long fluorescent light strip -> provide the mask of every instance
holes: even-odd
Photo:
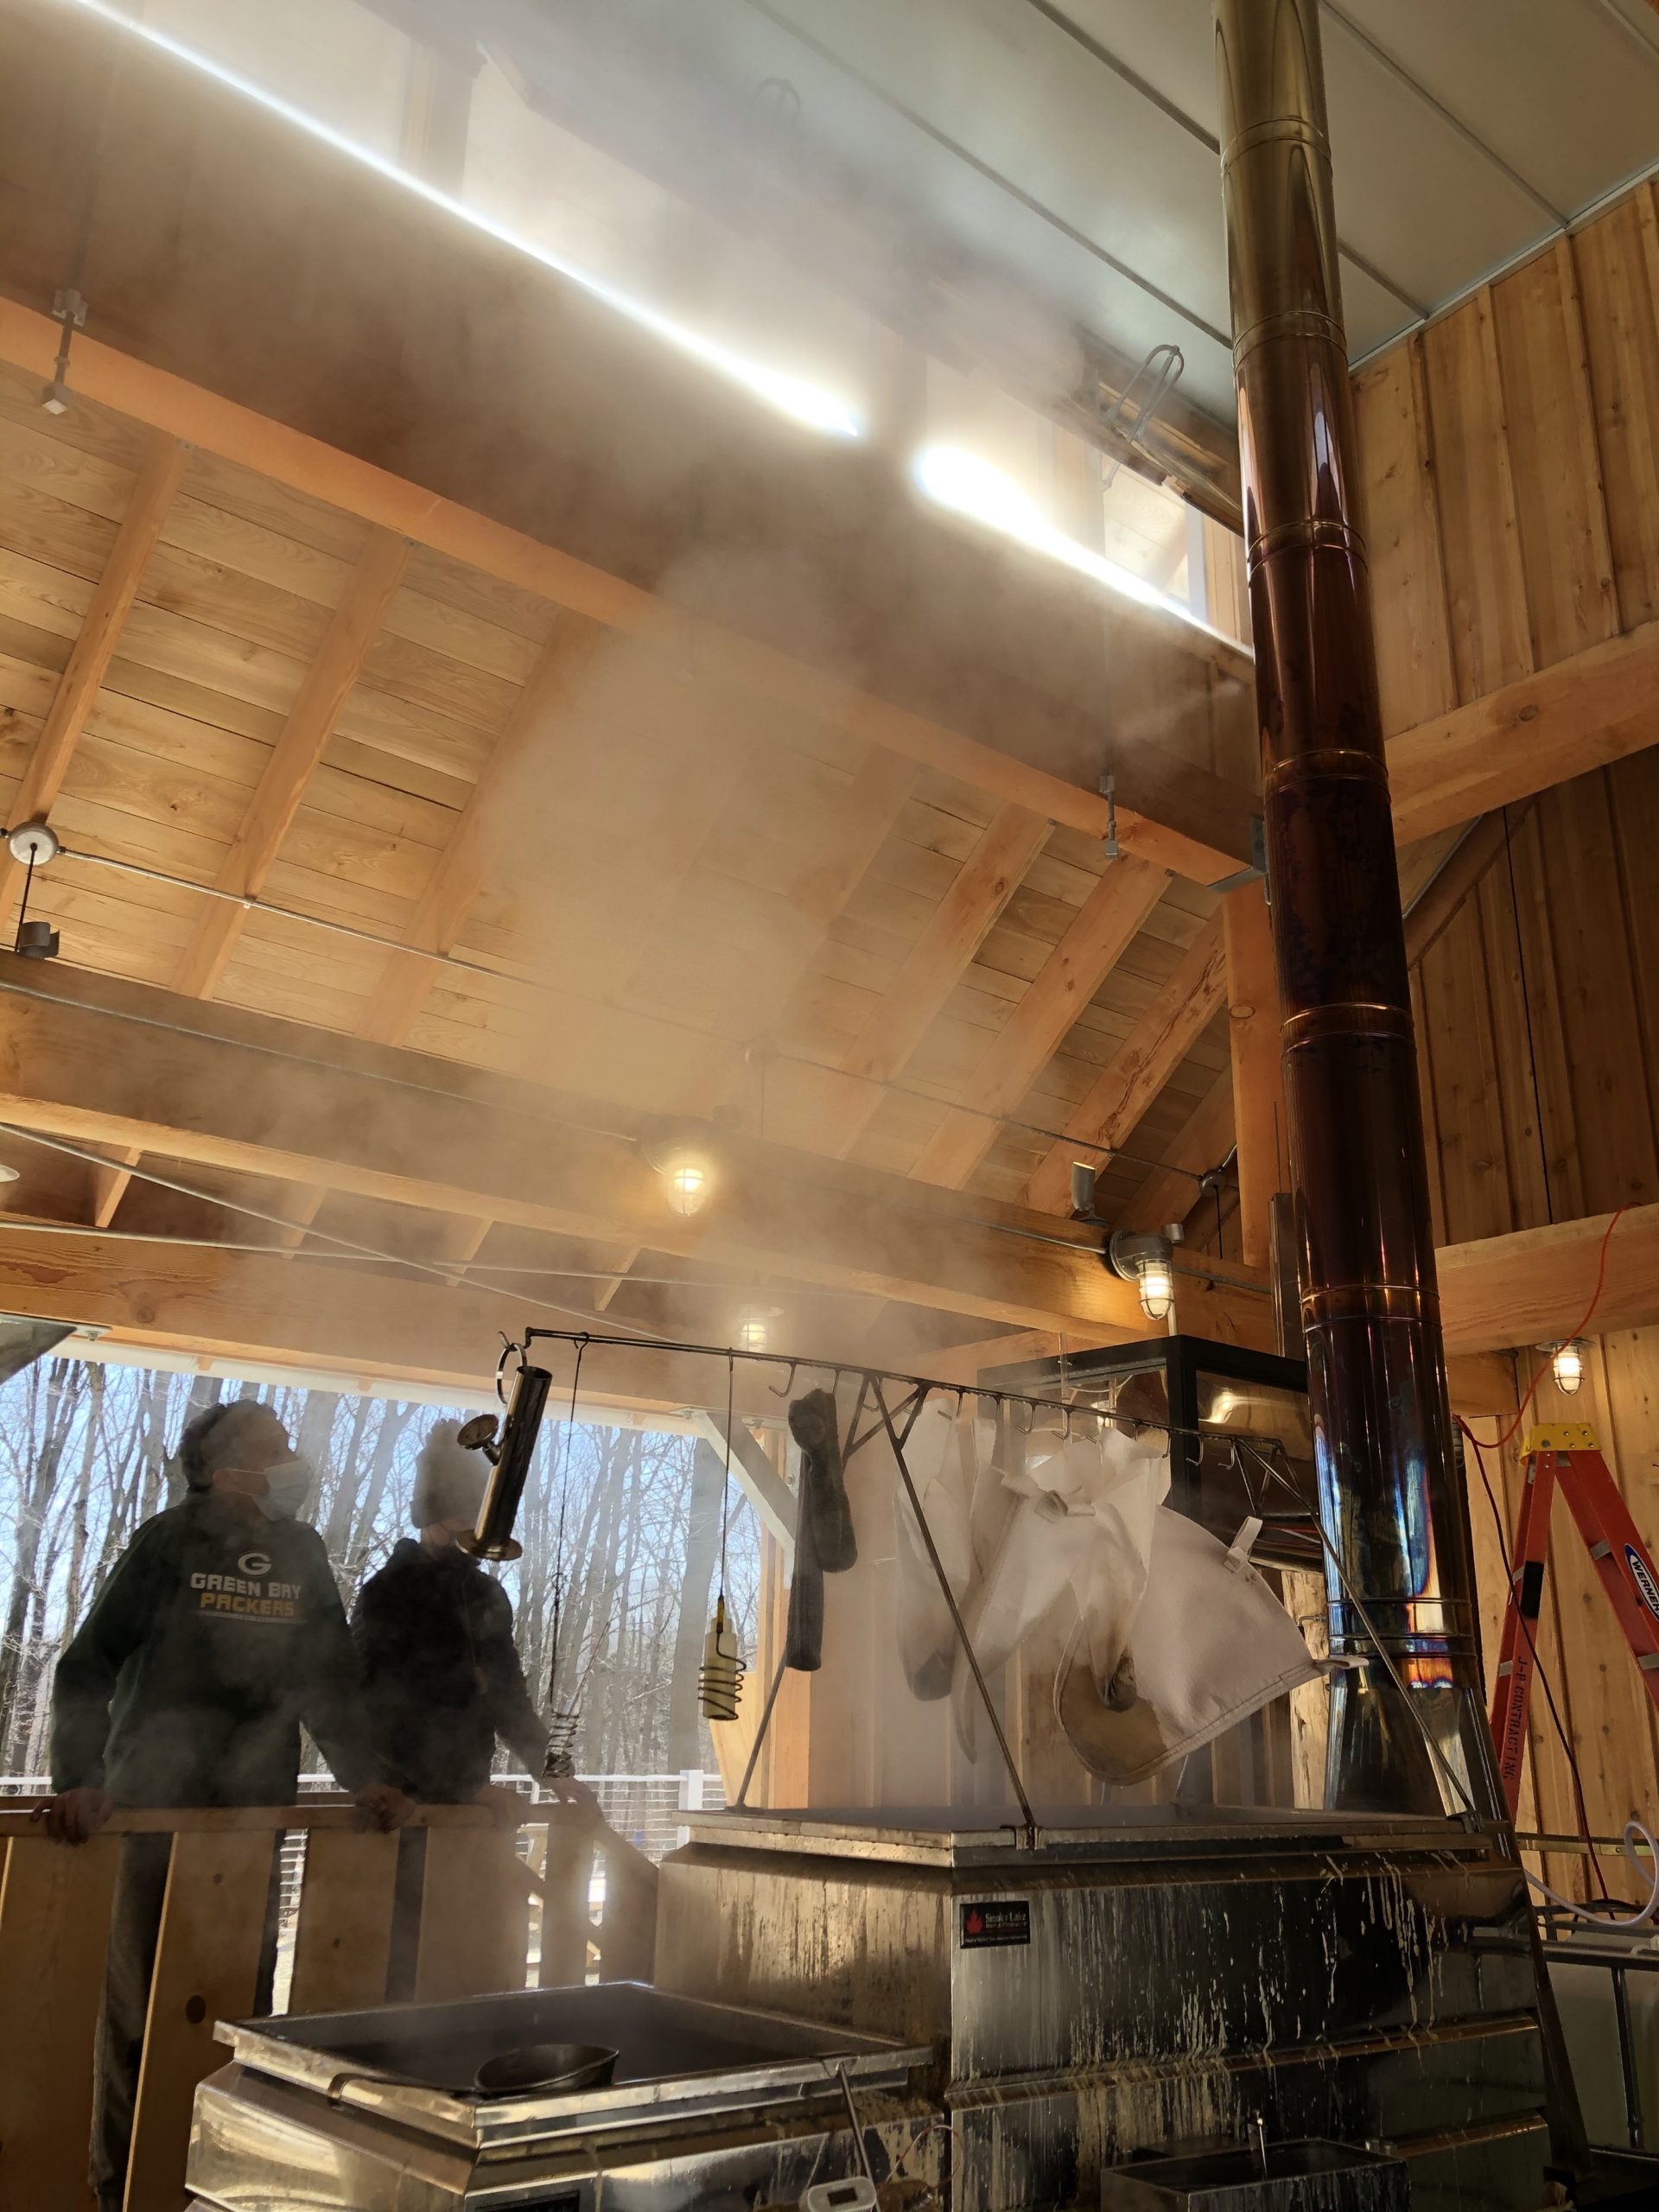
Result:
[[[364,146],[270,90],[103,0],[67,0],[69,3],[100,18],[217,80],[305,132],[499,242],[574,282],[632,321],[746,389],[796,422],[826,434],[855,440],[864,435],[864,423],[843,402],[818,386],[742,356],[686,327],[493,219]]]
[[[1081,543],[1052,524],[1015,480],[967,449],[938,442],[921,448],[912,461],[912,474],[919,488],[938,505],[1010,537],[1079,572],[1113,592],[1177,618],[1186,626],[1217,639],[1248,660],[1250,651],[1197,615],[1182,601],[1158,589],[1130,569]]]

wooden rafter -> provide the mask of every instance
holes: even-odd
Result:
[[[1165,1150],[1165,1165],[1153,1170],[1131,1195],[1116,1225],[1135,1230],[1149,1230],[1188,1219],[1199,1198],[1199,1179],[1224,1163],[1234,1143],[1232,1075],[1230,1068],[1222,1071]]]
[[[841,1071],[859,1082],[842,1103],[831,1148],[844,1155],[877,1110],[883,1085],[895,1079],[940,1012],[1048,836],[1050,823],[1014,806],[1005,806],[985,829],[880,999],[841,1058]]]
[[[226,459],[611,627],[629,632],[660,627],[664,617],[681,624],[700,672],[739,685],[792,714],[815,717],[985,791],[1002,803],[1103,837],[1109,827],[1109,803],[1097,791],[971,737],[923,713],[866,690],[755,639],[671,609],[649,591],[175,375],[83,336],[76,346],[76,388],[86,397],[134,420],[173,432]],[[1209,882],[1236,869],[1239,859],[1119,802],[1115,816],[1120,840],[1138,856],[1196,881]],[[0,358],[34,373],[49,373],[59,334],[51,319],[0,299]],[[1195,665],[1217,645],[1194,632]],[[1236,672],[1248,677],[1249,657],[1234,652]]]
[[[408,931],[408,948],[392,953],[359,1027],[359,1036],[390,1045],[405,1041],[440,973],[435,962],[422,954],[447,954],[454,949],[489,874],[493,840],[500,837],[500,816],[528,753],[550,741],[572,683],[588,661],[592,633],[584,632],[575,639],[556,629],[543,649],[434,868]]]
[[[61,789],[71,760],[116,652],[120,635],[182,475],[188,448],[176,438],[159,432],[152,437],[105,565],[56,689],[12,808],[13,824],[47,819]],[[19,887],[22,868],[0,846],[0,921],[3,921]]]
[[[1037,1221],[1016,1209],[974,1206],[894,1176],[839,1168],[769,1146],[729,1141],[715,1198],[690,1220],[674,1214],[637,1144],[608,1132],[606,1109],[550,1120],[550,1093],[392,1050],[335,1039],[323,1065],[310,1030],[70,970],[41,977],[37,966],[0,955],[0,1117],[99,1149],[137,1145],[199,1168],[282,1181],[604,1243],[631,1243],[764,1276],[862,1294],[1019,1325],[1128,1325],[1138,1310],[1132,1289],[1107,1276],[1089,1242],[1007,1234]]]
[[[334,729],[340,708],[356,683],[403,575],[410,550],[407,540],[380,531],[372,537],[350,577],[317,654],[307,672],[247,811],[215,878],[215,888],[243,898],[258,895]],[[174,987],[192,996],[208,996],[215,989],[241,933],[246,911],[225,900],[214,900],[202,917],[180,960]]]
[[[1078,1144],[1100,1151],[1122,1147],[1135,1127],[1224,1003],[1225,983],[1222,926],[1218,916],[1203,929],[1066,1124],[1065,1141],[1053,1146],[1031,1177],[1025,1196],[1027,1204],[1052,1214],[1070,1211],[1070,1167]]]
[[[1000,1122],[1014,1112],[1040,1072],[1160,899],[1168,880],[1164,873],[1127,857],[1109,867],[963,1089],[977,1110],[953,1109],[940,1124],[912,1171],[918,1179],[955,1188],[966,1185],[995,1140]]]
[[[131,419],[183,439],[608,626],[634,631],[661,619],[659,604],[650,593],[198,386],[83,336],[76,346],[78,390]],[[1390,738],[1389,753],[1397,835],[1408,842],[1659,741],[1651,702],[1659,690],[1659,624],[1650,624],[1587,649]],[[698,664],[791,709],[821,718],[1011,803],[1098,836],[1107,830],[1107,802],[1096,792],[1004,753],[899,704],[856,690],[772,649],[709,625],[696,625]],[[1129,850],[1192,880],[1211,882],[1236,868],[1236,860],[1120,804],[1118,830]],[[0,357],[38,375],[49,372],[59,333],[48,316],[0,300]]]

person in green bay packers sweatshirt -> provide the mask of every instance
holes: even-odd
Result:
[[[197,1807],[289,1804],[296,1798],[302,1724],[372,1821],[389,1830],[409,1815],[409,1800],[385,1781],[364,1715],[356,1657],[323,1543],[296,1516],[312,1482],[276,1415],[251,1398],[212,1406],[187,1426],[178,1454],[188,1495],[140,1528],[58,1664],[53,1697],[53,1799],[41,1811],[48,1833],[66,1844],[84,1842],[118,1806]],[[123,2201],[139,2062],[172,1840],[164,1834],[124,1836],[96,2050],[91,2180],[101,2211]],[[270,1911],[261,1986],[268,2003],[276,1923]]]

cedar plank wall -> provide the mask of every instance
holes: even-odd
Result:
[[[1659,617],[1659,202],[1649,184],[1367,368],[1355,379],[1385,727],[1390,734]],[[1412,974],[1437,1243],[1458,1243],[1659,1198],[1659,749],[1650,749],[1556,787],[1510,816],[1511,840]],[[1565,1510],[1556,1515],[1542,1647],[1580,1763],[1592,1831],[1617,1835],[1626,1816],[1659,1813],[1659,1768],[1652,1712]],[[1649,1545],[1659,1548],[1659,1328],[1592,1341],[1583,1391],[1571,1402],[1544,1384],[1538,1410],[1590,1419]],[[1541,1699],[1535,1700],[1524,1826],[1571,1833],[1577,1825],[1567,1768]],[[1471,1465],[1471,1504],[1490,1675],[1501,1611],[1503,1577],[1491,1509]],[[1586,1863],[1559,1856],[1548,1863],[1554,1886],[1584,1894]],[[1514,1525],[1520,1469],[1508,1452],[1498,1481],[1507,1533]],[[1609,1886],[1636,1895],[1610,1862]],[[1523,1385],[1540,1354],[1520,1359]]]

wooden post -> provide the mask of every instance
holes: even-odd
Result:
[[[594,1837],[591,1829],[566,1822],[550,1821],[545,1831],[545,1860],[542,1880],[538,1985],[544,1988],[581,1985],[586,1979],[588,1948],[594,1934],[588,1903],[594,1861]]]
[[[355,2008],[385,2002],[390,1958],[399,1844],[397,1834],[321,1829],[308,1835],[296,1932],[289,2012],[302,2013]]]
[[[254,2011],[276,1830],[181,1831],[174,1836],[141,2065],[125,2202],[126,2212],[175,2212],[182,2194],[194,2099],[198,2083],[228,2061],[213,2036],[217,2021],[245,2018]]]
[[[1274,1192],[1285,1185],[1279,1165],[1286,1147],[1279,1001],[1265,886],[1256,881],[1228,893],[1222,902],[1243,1257],[1247,1265],[1266,1267],[1270,1257],[1269,1206]]]
[[[525,1986],[528,1943],[528,1878],[517,1853],[515,1835],[501,1831],[442,1827],[428,1830],[415,1996],[417,2002],[454,1999]]]
[[[91,2111],[91,2054],[99,2011],[120,1842],[105,1836],[78,1847],[58,1845],[38,1834],[8,1840],[0,1878],[0,2212],[67,2212],[91,2204],[87,2172]]]

